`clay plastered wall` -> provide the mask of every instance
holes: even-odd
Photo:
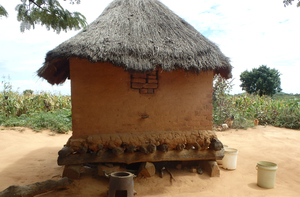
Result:
[[[192,73],[188,73],[180,70],[169,72],[159,71],[158,78],[158,87],[153,94],[140,94],[138,89],[131,89],[130,76],[130,72],[125,72],[123,68],[116,67],[109,63],[91,63],[87,60],[75,58],[70,58],[72,106],[73,129],[73,137],[85,137],[92,134],[110,133],[172,131],[212,130],[212,89],[213,71],[205,72],[199,75]],[[149,118],[141,118],[145,116]]]

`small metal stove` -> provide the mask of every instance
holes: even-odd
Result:
[[[110,174],[109,179],[109,184],[108,197],[133,197],[136,192],[135,192],[133,188],[134,184],[133,179],[135,176],[135,175],[129,172],[114,172]]]

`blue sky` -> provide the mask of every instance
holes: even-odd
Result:
[[[300,9],[295,5],[284,7],[282,0],[254,0],[250,1],[228,0],[160,0],[178,15],[183,18],[193,26],[201,33],[219,46],[222,52],[231,59],[233,70],[233,88],[231,92],[234,94],[243,92],[239,86],[240,82],[239,77],[241,72],[264,65],[278,70],[281,74],[281,87],[285,93],[300,93],[300,57],[299,53],[300,41],[300,29],[299,25],[300,19]],[[10,77],[13,89],[21,92],[27,89],[33,90],[37,93],[43,91],[49,91],[55,93],[70,94],[70,82],[66,81],[63,85],[57,86],[52,86],[45,81],[36,76],[36,72],[43,64],[46,53],[51,50],[64,41],[77,34],[79,31],[61,32],[59,35],[52,31],[47,31],[45,27],[39,26],[32,30],[21,33],[14,9],[19,0],[0,1],[1,5],[5,7],[9,14],[8,18],[4,17],[0,18],[0,73],[1,81],[3,81],[3,76]],[[82,0],[80,5],[69,5],[68,1],[60,3],[72,11],[78,11],[86,16],[88,23],[90,23],[98,17],[104,9],[112,0]],[[0,91],[3,90],[3,86],[1,86]]]

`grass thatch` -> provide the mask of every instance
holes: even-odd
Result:
[[[69,75],[69,63],[68,58],[73,57],[85,58],[93,62],[110,62],[117,66],[124,67],[125,70],[132,70],[138,72],[145,72],[154,70],[158,65],[165,71],[169,71],[180,68],[189,71],[197,72],[209,70],[213,70],[226,78],[230,78],[232,68],[227,57],[225,57],[217,46],[202,35],[194,28],[160,2],[156,0],[115,0],[107,7],[99,17],[84,30],[46,54],[44,66],[38,70],[38,76],[45,78],[50,84],[62,84]]]

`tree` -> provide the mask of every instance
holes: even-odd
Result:
[[[83,28],[85,28],[87,24],[86,19],[81,13],[77,12],[70,12],[62,7],[59,2],[59,0],[20,0],[22,4],[18,4],[15,9],[18,13],[17,16],[17,20],[21,22],[20,27],[20,31],[23,32],[32,28],[34,29],[36,24],[45,25],[48,30],[52,29],[59,34],[61,30],[67,31],[72,29],[77,30]],[[0,4],[0,16],[7,16],[8,14],[4,8]],[[80,3],[80,0],[69,0],[71,4]]]
[[[283,0],[284,5],[285,7],[289,5],[292,5],[292,2],[295,0]],[[300,0],[298,0],[297,7],[300,7]]]
[[[7,17],[8,15],[7,11],[5,9],[1,4],[0,6],[0,17],[3,16]]]
[[[32,95],[34,91],[29,89],[27,89],[23,91],[23,95]]]
[[[260,96],[265,95],[269,95],[271,96],[282,90],[280,87],[281,83],[280,78],[280,73],[275,69],[271,69],[269,68],[265,65],[261,65],[258,69],[254,68],[250,72],[246,70],[246,71],[242,72],[240,76],[240,79],[242,83],[240,86],[241,88],[242,86],[242,90],[246,90],[246,92],[252,94],[252,93],[257,94]]]

